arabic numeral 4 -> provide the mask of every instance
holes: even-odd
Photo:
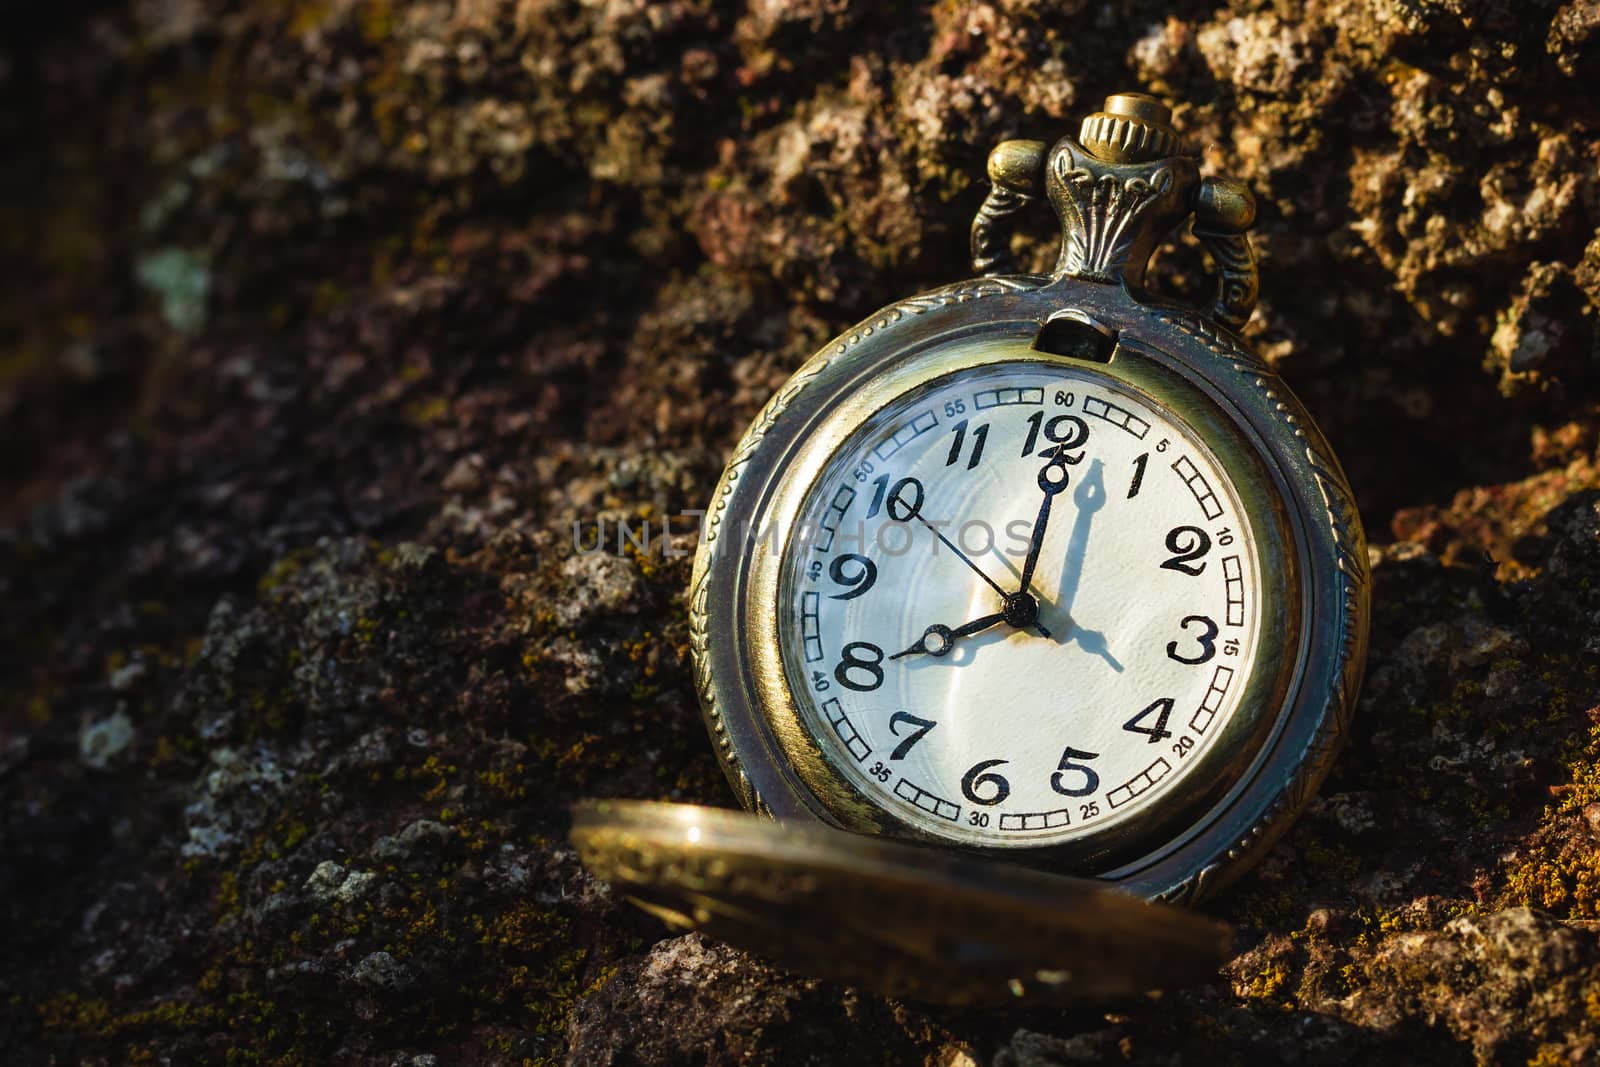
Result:
[[[888,782],[892,774],[891,770],[887,766],[881,762],[875,762],[870,769],[868,773],[873,777],[880,782]]]

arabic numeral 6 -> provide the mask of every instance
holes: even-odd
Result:
[[[993,806],[1001,803],[1010,795],[1011,789],[1008,781],[1000,774],[989,769],[1008,763],[1006,759],[992,759],[978,762],[966,773],[961,782],[961,790],[968,801],[985,806]]]
[[[880,782],[887,782],[891,776],[892,772],[888,767],[881,762],[875,762],[868,773]]]

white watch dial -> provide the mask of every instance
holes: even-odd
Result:
[[[1173,792],[1233,715],[1248,681],[1259,625],[1257,552],[1229,475],[1193,432],[1155,402],[1091,371],[1018,361],[957,372],[892,403],[871,417],[842,447],[804,501],[782,574],[779,633],[783,656],[803,719],[827,757],[860,791],[904,821],[952,841],[989,846],[1032,846],[1066,840],[1136,815]]]

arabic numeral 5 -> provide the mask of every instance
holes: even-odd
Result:
[[[881,762],[875,762],[868,772],[870,775],[880,782],[888,782],[893,772],[886,765]]]
[[[947,417],[953,417],[956,415],[965,413],[966,409],[964,401],[960,399],[956,399],[944,403],[944,412]]]
[[[1051,789],[1062,795],[1072,797],[1088,796],[1096,791],[1100,782],[1099,774],[1085,763],[1075,762],[1098,759],[1098,754],[1066,747],[1057,769],[1051,776]]]

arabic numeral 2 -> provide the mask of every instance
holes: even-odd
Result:
[[[892,772],[886,765],[881,762],[875,762],[868,773],[880,782],[886,782],[890,779]]]

